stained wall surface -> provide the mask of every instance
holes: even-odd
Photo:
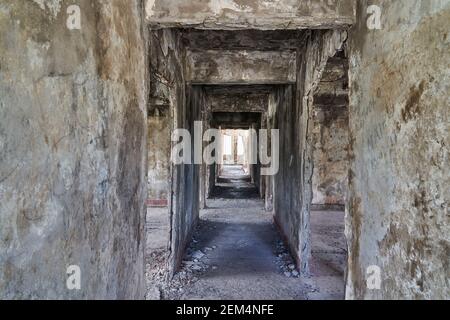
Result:
[[[158,114],[160,118],[157,122],[153,122],[150,131],[157,131],[159,126],[164,126],[169,132],[169,139],[175,129],[187,129],[194,138],[194,121],[201,121],[200,106],[205,103],[203,91],[188,85],[185,77],[186,71],[187,52],[179,29],[150,30],[150,67],[152,80],[150,90],[150,115]],[[199,212],[199,165],[194,165],[193,141],[189,145],[192,158],[190,163],[176,164],[172,160],[173,147],[181,141],[171,141],[168,145],[165,139],[155,141],[151,147],[161,150],[161,158],[154,158],[151,164],[154,168],[159,162],[164,160],[169,169],[165,171],[170,182],[168,189],[168,214],[170,218],[170,251],[169,274],[174,274],[181,262],[184,252],[197,221]],[[159,193],[164,192],[157,185],[149,186],[151,192]],[[152,171],[149,175],[149,179],[158,178],[160,172]],[[160,178],[165,179],[165,174]],[[164,133],[160,131],[158,136]]]
[[[449,149],[449,73],[448,62],[450,58],[448,30],[450,18],[450,1],[420,1],[416,0],[378,1],[369,2],[381,8],[381,29],[368,29],[366,15],[369,1],[358,2],[358,21],[350,35],[350,132],[351,150],[350,199],[346,225],[350,247],[347,299],[448,299],[450,295],[449,276],[449,253],[450,229],[448,205],[450,192]],[[382,283],[380,290],[368,290],[366,286],[367,268],[374,265],[380,267]]]
[[[310,215],[313,189],[312,185],[314,140],[312,132],[313,124],[313,110],[314,94],[319,84],[329,58],[335,55],[337,51],[342,49],[347,36],[346,31],[321,31],[317,30],[311,32],[306,41],[297,51],[297,80],[296,87],[289,86],[278,90],[270,100],[268,120],[271,128],[280,129],[280,169],[277,175],[273,178],[274,194],[274,206],[275,220],[296,261],[298,269],[305,275],[309,273],[309,262],[311,250],[310,237]]]
[[[313,162],[314,166],[312,179],[313,191],[312,205],[317,209],[344,209],[346,202],[348,183],[349,160],[348,153],[349,136],[348,89],[348,59],[344,57],[334,57],[329,59],[322,74],[320,82],[314,94],[313,115]]]
[[[146,195],[146,124],[147,84],[145,36],[140,0],[97,2],[82,0],[66,1],[17,1],[1,1],[0,8],[0,289],[0,298],[23,299],[39,298],[52,299],[139,299],[144,297],[143,251],[144,247],[144,206]],[[75,264],[81,269],[81,289],[71,291],[66,287],[67,267]],[[66,26],[68,5],[78,5],[81,13],[81,30],[69,30]]]
[[[210,0],[194,2],[190,0],[146,0],[146,11],[147,21],[154,27],[176,27],[181,25],[206,29],[235,29],[240,28],[273,30],[274,29],[287,29],[310,28],[316,27],[325,28],[332,26],[345,26],[354,22],[354,0],[321,0],[303,1],[281,0],[264,1],[258,0]]]

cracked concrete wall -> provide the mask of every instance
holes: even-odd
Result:
[[[389,1],[374,0],[369,2],[381,8],[381,30],[369,30],[366,25],[368,0],[358,3],[358,21],[350,33],[350,106],[351,166],[349,208],[346,220],[347,237],[350,241],[347,299],[450,299],[449,272],[449,256],[450,226],[448,205],[450,192],[449,147],[449,73],[448,62],[450,58],[448,30],[450,18],[450,2],[409,0]],[[372,265],[381,267],[381,290],[369,290],[366,286],[366,269]]]
[[[348,59],[340,57],[333,57],[328,60],[320,82],[314,94],[313,119],[313,126],[312,130],[314,147],[313,154],[313,160],[314,168],[312,180],[313,194],[312,205],[318,209],[340,209],[345,207],[348,183],[348,164],[349,160],[348,153],[349,136],[348,89]]]
[[[181,25],[204,29],[262,29],[266,30],[283,29],[316,28],[326,28],[334,26],[346,26],[354,23],[354,0],[314,0],[308,1],[286,0],[209,0],[192,2],[192,0],[146,0],[146,12],[147,20],[153,27],[176,27]]]
[[[0,298],[25,299],[83,299],[88,298],[139,299],[144,297],[144,219],[146,155],[146,115],[147,91],[145,34],[143,26],[142,5],[140,1],[121,1],[95,2],[84,0],[64,1],[17,1],[1,1],[0,11]],[[66,7],[74,4],[80,6],[82,31],[66,29]],[[66,286],[68,265],[78,265],[81,269],[81,290],[69,291]]]
[[[187,72],[186,76],[188,82],[202,84],[250,84],[291,83],[295,82],[296,76],[295,72],[296,56],[294,51],[288,51],[226,50],[209,50],[195,51],[189,50],[187,56]]]

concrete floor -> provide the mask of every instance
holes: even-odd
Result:
[[[344,219],[342,212],[313,211],[311,215],[312,244],[311,278],[298,277],[295,270],[291,270],[293,261],[282,243],[280,236],[273,223],[273,214],[264,210],[264,202],[259,198],[255,187],[239,168],[229,167],[224,171],[214,192],[215,197],[207,201],[208,208],[200,212],[200,222],[195,234],[194,239],[187,251],[183,266],[171,284],[162,286],[155,283],[162,279],[154,260],[160,258],[159,265],[161,269],[163,261],[162,256],[167,242],[165,210],[153,209],[148,216],[148,228],[149,236],[147,268],[147,280],[150,285],[148,299],[228,299],[243,300],[252,299],[261,300],[272,299],[276,300],[337,299],[344,299],[344,269],[346,256],[343,225]],[[200,251],[202,257],[196,257]]]
[[[309,295],[309,299],[328,299],[339,300],[344,298],[345,294],[344,292],[345,286],[344,280],[345,268],[347,261],[347,249],[344,233],[344,212],[334,211],[311,211],[311,227],[312,255],[310,263],[311,278],[307,281],[318,290]]]

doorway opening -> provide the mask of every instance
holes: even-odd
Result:
[[[305,277],[309,259],[315,269],[315,263],[327,263],[324,259],[311,258],[307,249],[311,246],[310,231],[318,230],[314,224],[316,214],[310,219],[311,207],[305,190],[314,188],[308,179],[306,157],[314,136],[307,121],[313,118],[306,100],[326,56],[316,49],[322,47],[334,53],[345,40],[338,32],[323,30],[281,30],[273,31],[251,30],[223,31],[180,29],[162,29],[151,32],[151,58],[152,90],[153,130],[161,138],[151,140],[153,148],[159,150],[157,162],[163,164],[170,163],[174,154],[174,148],[192,134],[193,138],[181,155],[189,161],[178,164],[172,163],[162,171],[155,165],[150,166],[153,175],[168,182],[166,192],[156,193],[167,196],[168,227],[169,235],[161,265],[156,273],[166,274],[169,281],[159,285],[159,294],[168,299],[225,299],[313,299],[321,278],[310,281]],[[196,162],[198,149],[211,151],[206,147],[218,138],[222,148],[211,153],[219,162]],[[342,287],[338,292],[323,292],[321,298],[343,298],[344,278],[340,276],[335,285]],[[187,134],[181,138],[163,134],[155,124],[168,125],[171,133],[179,129]],[[206,132],[219,131],[219,137],[209,137]],[[272,157],[277,160],[272,173],[272,163],[264,161]],[[260,134],[265,131],[269,139],[263,144]],[[163,188],[165,184],[153,184],[151,188]],[[148,222],[157,215],[150,214]],[[204,41],[210,38],[218,41]]]
[[[349,108],[348,61],[343,50],[328,59],[319,84],[314,93],[312,116],[312,128],[310,134],[312,140],[313,152],[312,197],[310,219],[311,241],[311,252],[310,271],[319,289],[316,294],[318,298],[325,293],[329,294],[336,299],[341,298],[344,294],[345,275],[347,264],[347,247],[345,235],[345,212],[348,184],[349,162]]]

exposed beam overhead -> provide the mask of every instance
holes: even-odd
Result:
[[[338,0],[325,1],[321,0],[303,1],[282,0],[270,1],[246,0],[207,0],[194,2],[189,0],[146,0],[146,21],[154,28],[179,27],[190,27],[202,29],[233,29],[258,29],[262,30],[322,28],[324,29],[344,27],[354,24],[355,18],[355,0]]]

